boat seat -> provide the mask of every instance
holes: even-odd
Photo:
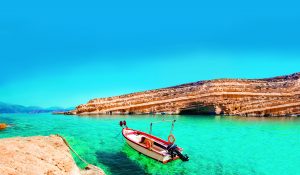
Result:
[[[133,140],[133,141],[137,143],[141,143],[142,137],[139,135],[128,135],[129,138]]]

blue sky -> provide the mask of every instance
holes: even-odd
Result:
[[[88,1],[84,2],[72,1],[53,1],[49,2],[33,1],[12,1],[0,4],[0,59],[1,63],[0,74],[0,101],[24,105],[55,106],[69,107],[84,103],[93,98],[109,96],[175,85],[195,81],[218,78],[262,78],[299,72],[300,58],[300,20],[299,3],[286,0],[284,4],[278,1],[254,1],[249,2],[233,1],[213,1],[209,2],[191,1],[184,2],[174,1],[151,1],[147,2],[137,1],[114,1],[110,3],[98,1]]]

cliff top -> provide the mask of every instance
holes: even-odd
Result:
[[[190,86],[198,86],[202,85],[206,83],[220,82],[227,81],[231,82],[235,81],[242,82],[251,82],[255,81],[264,82],[273,82],[284,81],[295,80],[300,79],[300,72],[299,72],[288,75],[272,77],[271,78],[253,79],[247,79],[235,78],[237,79],[231,78],[222,78],[210,80],[203,80],[195,82],[182,84],[173,86],[155,89],[137,92],[130,93],[126,94],[119,95],[108,97],[101,97],[104,98],[112,98],[120,96],[128,96],[136,94],[140,94],[152,92],[160,90],[163,90],[175,88],[182,88]],[[95,100],[100,98],[95,98],[91,100],[87,103],[93,102],[91,101]]]

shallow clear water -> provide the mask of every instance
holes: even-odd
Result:
[[[295,118],[283,119],[264,119],[209,116],[115,116],[87,117],[69,116],[45,114],[2,114],[0,117],[0,122],[5,122],[13,126],[0,132],[0,138],[19,136],[48,135],[57,133],[65,136],[72,147],[89,162],[97,165],[104,169],[107,174],[159,174],[163,175],[176,174],[227,175],[269,175],[300,174],[300,119]],[[190,158],[189,162],[174,161],[165,165],[158,162],[136,152],[127,145],[120,134],[121,129],[119,125],[119,120],[126,120],[129,127],[149,132],[149,122],[160,120],[165,117],[177,119],[173,133],[176,137],[176,143],[183,148]],[[166,139],[170,130],[171,123],[160,123],[153,126],[153,134]],[[79,160],[75,159],[79,166],[84,166]]]

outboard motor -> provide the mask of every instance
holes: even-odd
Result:
[[[183,161],[188,161],[189,159],[189,157],[185,154],[186,155],[181,154],[181,152],[177,149],[177,145],[175,144],[171,144],[167,146],[168,153],[170,154],[173,159],[176,155]]]

